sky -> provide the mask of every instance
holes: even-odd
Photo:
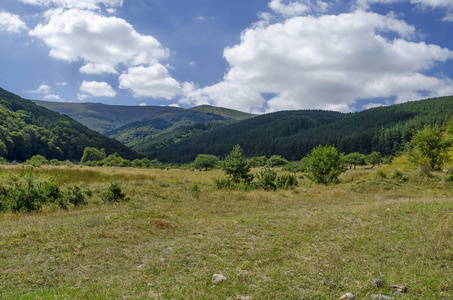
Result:
[[[373,107],[453,94],[453,0],[237,0],[1,0],[0,8],[0,87],[28,99],[69,102],[90,102],[121,105],[166,105],[186,108],[206,104],[255,113],[302,109],[319,109],[352,112]]]

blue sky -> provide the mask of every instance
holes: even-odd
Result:
[[[259,113],[293,109],[327,109],[345,112],[427,98],[453,94],[453,0],[357,0],[345,1],[297,0],[17,0],[3,0],[0,5],[0,86],[25,98],[69,102],[97,102],[126,105],[170,105],[184,107],[206,104]]]

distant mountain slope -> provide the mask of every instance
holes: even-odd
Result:
[[[66,116],[37,105],[30,100],[26,100],[5,90],[0,87],[0,156],[4,157],[9,160],[25,161],[34,155],[40,154],[49,159],[55,158],[61,160],[80,160],[85,147],[105,148],[107,154],[111,154],[117,152],[125,158],[132,159],[140,156],[139,154],[115,140],[111,139],[91,130],[79,123]]]
[[[208,121],[226,121],[227,119],[218,115],[210,113],[206,113],[193,110],[179,109],[165,112],[162,112],[155,116],[149,117],[139,121],[133,122],[109,132],[104,133],[109,137],[114,138],[130,147],[135,147],[152,139],[156,135],[163,131],[180,127]]]
[[[93,130],[106,135],[111,135],[114,130],[134,122],[141,121],[145,119],[157,119],[161,118],[171,122],[169,115],[176,119],[174,126],[189,125],[195,123],[197,118],[203,121],[210,119],[223,120],[229,119],[242,120],[253,116],[253,115],[233,110],[205,105],[192,108],[188,110],[181,108],[165,106],[131,106],[109,105],[98,103],[78,103],[54,102],[34,100],[35,103],[39,105],[68,116]],[[187,120],[193,117],[193,121],[181,122],[176,118],[179,113]],[[200,113],[211,116],[203,119],[199,117]]]
[[[247,119],[256,116],[252,114],[239,111],[220,107],[216,107],[208,105],[200,105],[202,106],[198,106],[190,108],[190,110],[194,110],[203,112],[216,114],[228,119],[241,120]]]
[[[235,144],[240,144],[247,156],[265,155],[269,156],[277,154],[291,160],[298,160],[305,156],[314,147],[320,144],[332,144],[337,146],[340,151],[348,153],[357,151],[365,154],[376,150],[386,155],[390,155],[404,149],[405,143],[410,140],[415,130],[427,124],[442,124],[453,116],[453,96],[416,101],[387,107],[379,107],[355,113],[345,114],[323,111],[293,111],[279,112],[255,117],[197,135],[179,139],[176,143],[168,143],[168,146],[156,145],[147,149],[139,149],[145,154],[165,160],[177,162],[190,162],[200,153],[212,154],[222,156],[228,153]],[[159,139],[166,139],[163,135]]]
[[[41,101],[35,100],[34,102],[39,105],[68,116],[95,131],[105,134],[105,133],[128,124],[134,122],[150,117],[160,116],[160,114],[180,112],[186,111],[184,109],[180,108],[164,106],[130,106],[108,105],[97,103],[77,103],[55,102]]]
[[[185,139],[184,137],[175,143],[170,143],[166,146],[162,147],[162,143],[146,149],[143,145],[137,147],[142,153],[165,160],[177,162],[187,162],[191,161],[200,153],[207,153],[222,156],[228,153],[235,144],[241,144],[248,156],[259,155],[273,155],[273,149],[268,148],[276,140],[282,137],[289,137],[301,131],[333,122],[344,117],[343,113],[328,111],[307,110],[303,111],[284,111],[258,116],[225,126],[214,127],[210,130],[198,134],[188,135]],[[163,134],[159,138],[165,141],[166,136]],[[178,130],[184,130],[189,128],[181,128]]]

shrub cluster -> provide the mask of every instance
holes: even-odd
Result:
[[[75,206],[86,204],[86,197],[90,195],[91,191],[82,191],[78,186],[74,186],[65,191],[61,190],[59,185],[53,181],[49,180],[45,181],[39,180],[31,168],[27,175],[23,174],[13,180],[12,184],[8,185],[4,185],[0,187],[0,211],[4,212],[8,211],[13,212],[17,212],[21,211],[30,212],[38,210],[45,204],[55,205],[66,210],[70,205]]]
[[[231,152],[222,163],[222,168],[226,175],[226,177],[215,180],[215,187],[218,189],[229,189],[252,190],[261,188],[267,190],[274,190],[278,188],[285,188],[287,189],[292,188],[298,185],[297,180],[294,175],[287,174],[279,176],[276,171],[269,167],[267,167],[254,175],[250,173],[251,166],[250,166],[245,158],[239,145],[236,145]],[[276,155],[275,162],[279,159]]]

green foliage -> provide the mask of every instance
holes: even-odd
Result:
[[[254,156],[248,160],[248,164],[252,167],[263,167],[265,166],[268,159],[266,156]]]
[[[347,165],[348,165],[350,169],[354,168],[355,169],[357,165],[362,166],[360,165],[365,165],[366,161],[366,156],[363,154],[356,152],[352,152],[354,153],[349,153],[349,154],[344,156],[344,160]]]
[[[121,157],[118,153],[113,153],[115,154],[110,155],[104,160],[102,162],[103,165],[113,167],[126,167],[131,166],[131,162]]]
[[[284,166],[283,166],[282,170],[290,172],[296,173],[300,171],[301,171],[300,162],[287,162],[289,163]]]
[[[448,182],[453,182],[453,168],[449,168],[451,169],[448,169],[447,174],[445,178],[445,181]]]
[[[232,150],[225,158],[221,163],[222,168],[226,175],[231,176],[232,181],[235,183],[243,182],[244,183],[250,183],[253,179],[253,175],[249,173],[251,168],[249,165],[246,158],[243,154],[243,151],[239,145],[235,145]]]
[[[0,211],[21,212],[21,211],[28,212],[39,210],[42,206],[47,204],[51,205],[55,205],[63,209],[68,209],[68,205],[78,206],[87,203],[85,200],[87,196],[91,195],[91,191],[88,190],[84,192],[77,186],[73,186],[66,191],[62,191],[59,184],[52,180],[41,180],[34,172],[32,167],[27,174],[23,173],[18,178],[11,178],[12,182],[9,186],[7,185],[0,187]]]
[[[382,156],[380,152],[374,151],[372,153],[367,156],[365,160],[366,162],[367,163],[372,165],[371,168],[375,168],[374,167],[382,162]]]
[[[122,191],[121,187],[116,183],[111,183],[107,191],[105,191],[102,195],[102,200],[105,202],[112,202],[116,203],[125,200],[127,200],[127,198],[125,198],[125,194]]]
[[[1,201],[2,202],[2,206],[5,210],[15,212],[24,211],[29,212],[40,209],[45,199],[41,190],[36,181],[37,178],[31,167],[28,176],[22,173],[19,179],[14,181],[13,185],[8,189],[4,188]]]
[[[273,155],[267,160],[266,165],[270,167],[284,166],[288,164],[289,163],[288,160],[287,160],[280,156],[282,155]]]
[[[84,205],[88,203],[85,200],[85,196],[86,194],[90,194],[90,192],[85,193],[77,186],[73,186],[68,192],[66,196],[69,202],[75,206]]]
[[[395,180],[407,181],[408,179],[403,173],[401,170],[395,170],[392,175],[391,178]]]
[[[23,99],[0,88],[0,155],[10,161],[25,161],[36,155],[41,155],[47,159],[70,160],[80,160],[86,147],[105,148],[112,153],[117,152],[124,157],[131,158],[140,157],[137,153],[116,141],[107,138],[98,133],[92,131],[66,116],[49,110],[35,104],[31,101]]]
[[[415,134],[410,143],[407,155],[409,160],[415,165],[419,165],[426,162],[432,170],[440,170],[445,163],[449,161],[448,148],[450,146],[450,142],[445,139],[442,129],[437,125],[427,125],[421,130],[420,130]]]
[[[220,159],[216,156],[207,154],[199,154],[193,163],[193,167],[197,169],[205,169],[205,171],[208,171],[208,169],[211,169],[215,167],[219,160]]]
[[[275,182],[277,178],[277,172],[268,167],[259,172],[256,177],[257,177],[258,181],[257,183],[259,187],[264,189],[267,190],[274,190],[278,187],[277,186]]]
[[[191,136],[183,134],[166,138],[166,133],[162,132],[158,139],[169,143],[138,145],[136,149],[153,157],[164,157],[169,161],[183,163],[193,161],[199,153],[213,154],[220,157],[226,155],[234,145],[240,144],[247,157],[279,155],[291,161],[299,160],[310,152],[317,145],[335,144],[339,151],[347,153],[357,152],[367,155],[374,151],[379,152],[386,157],[405,150],[405,146],[411,139],[416,129],[428,124],[442,124],[449,119],[453,113],[453,96],[411,102],[385,107],[380,107],[350,114],[343,114],[336,112],[305,110],[301,111],[287,111],[261,115],[225,126],[208,129],[200,134]]]
[[[84,150],[82,157],[80,162],[83,163],[92,162],[96,162],[104,160],[106,157],[105,149],[99,149],[101,150],[91,147],[86,147]]]
[[[299,163],[299,170],[302,172],[308,172],[309,162],[308,158],[306,157],[305,157],[301,159]]]
[[[314,148],[311,152],[307,157],[307,170],[309,174],[310,179],[317,183],[325,184],[332,183],[336,183],[339,181],[338,177],[341,173],[345,171],[345,165],[343,159],[343,154],[338,152],[335,146],[323,146],[319,145],[318,147]]]
[[[284,174],[286,175],[281,175],[277,176],[276,181],[275,180],[277,188],[290,189],[294,188],[294,187],[298,186],[298,182],[295,176],[291,174]]]
[[[222,189],[232,189],[237,185],[232,181],[231,177],[221,177],[223,178],[218,178],[214,180],[214,187],[219,190]]]
[[[43,165],[48,165],[49,163],[49,162],[44,156],[40,155],[36,155],[32,157],[25,162],[26,165],[30,165],[34,167],[40,167]]]
[[[145,158],[141,159],[136,159],[131,162],[131,166],[137,168],[147,168],[151,167],[152,163],[151,162],[148,158]]]
[[[258,180],[257,185],[258,188],[262,188],[266,190],[274,190],[278,188],[286,189],[290,189],[298,186],[298,182],[294,175],[291,174],[277,175],[277,172],[276,172],[270,168],[266,168],[259,172],[257,176]]]

